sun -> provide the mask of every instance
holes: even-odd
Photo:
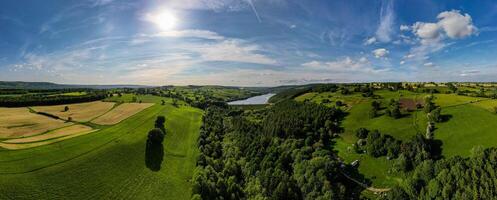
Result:
[[[162,10],[158,12],[153,14],[148,14],[147,16],[147,20],[151,22],[157,26],[160,30],[164,31],[171,30],[175,28],[178,22],[177,18],[173,12],[169,10]]]

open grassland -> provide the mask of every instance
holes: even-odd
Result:
[[[111,102],[93,101],[95,102],[80,103],[74,104],[67,104],[51,106],[40,106],[32,107],[32,109],[38,112],[42,112],[49,113],[53,115],[57,116],[63,119],[68,119],[70,116],[74,121],[85,122],[89,121],[107,112],[112,109],[115,103]],[[66,105],[70,109],[66,112],[64,109]]]
[[[77,124],[78,125],[74,125],[54,130],[47,133],[30,137],[21,138],[2,141],[2,143],[30,143],[48,140],[67,136],[76,134],[85,133],[91,132],[93,130],[91,127]]]
[[[102,125],[111,125],[116,124],[129,117],[153,105],[152,103],[123,103],[118,106],[105,114],[99,117],[92,121],[94,123]]]
[[[25,137],[40,134],[54,129],[59,128],[66,126],[72,125],[72,123],[67,123],[62,120],[58,120],[48,117],[29,112],[29,109],[24,107],[25,108],[0,108],[0,138],[12,138]]]
[[[483,108],[471,104],[467,105],[464,105],[447,108],[442,110],[442,113],[451,117],[447,122],[437,124],[435,132],[435,138],[440,140],[443,142],[442,147],[442,152],[444,156],[449,157],[457,155],[465,156],[469,156],[472,148],[479,145],[486,147],[492,147],[497,146],[497,115]]]
[[[190,181],[198,154],[196,146],[202,115],[202,110],[185,106],[175,107],[169,104],[160,105],[160,97],[148,99],[156,104],[129,118],[116,125],[104,128],[100,131],[49,145],[29,149],[13,151],[0,150],[0,199],[191,199],[191,185]],[[154,172],[145,167],[145,145],[148,131],[153,128],[155,119],[159,115],[166,115],[166,124],[167,134],[164,141],[165,156],[160,171]],[[170,102],[170,98],[165,101]]]
[[[435,99],[434,101],[435,103],[443,108],[444,107],[457,106],[457,105],[473,103],[480,101],[485,100],[485,98],[475,97],[464,96],[453,94],[435,94]]]

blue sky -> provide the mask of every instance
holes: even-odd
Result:
[[[43,81],[74,84],[117,84],[174,85],[205,84],[250,86],[266,86],[323,82],[418,81],[496,81],[497,73],[497,1],[429,0],[215,0],[173,0],[151,1],[101,0],[19,1],[3,0],[0,4],[0,80]]]

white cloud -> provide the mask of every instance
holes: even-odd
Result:
[[[212,62],[237,62],[227,69],[232,70],[238,67],[239,63],[269,65],[275,66],[279,62],[267,55],[268,49],[249,41],[233,38],[228,38],[207,30],[177,30],[153,34],[142,34],[130,37],[112,37],[98,38],[56,51],[47,53],[27,52],[23,57],[21,62],[10,65],[10,70],[19,73],[27,73],[50,77],[52,81],[71,83],[83,83],[87,81],[103,84],[114,83],[134,83],[158,85],[163,84],[165,80],[178,75],[189,69],[193,69],[197,66],[213,66]],[[74,71],[79,71],[75,75]]]
[[[471,16],[467,14],[462,15],[459,10],[454,10],[450,11],[446,11],[439,14],[437,18],[439,19],[438,25],[444,30],[448,37],[453,38],[464,38],[471,35],[476,34],[477,28],[473,25]]]
[[[433,67],[436,65],[432,62],[429,62],[422,64],[426,67]]]
[[[388,55],[389,53],[389,51],[387,49],[383,48],[378,48],[380,49],[376,49],[372,51],[373,55],[377,58],[382,58]]]
[[[394,30],[393,31],[393,26],[395,22],[395,16],[393,4],[394,0],[387,0],[385,1],[381,1],[385,3],[381,6],[380,19],[380,23],[378,28],[376,32],[376,37],[378,41],[383,42],[390,42],[391,40],[391,36]]]
[[[467,37],[477,33],[477,29],[472,23],[472,19],[470,15],[466,14],[462,15],[459,10],[448,11],[442,12],[437,16],[438,22],[434,23],[421,22],[417,22],[413,24],[411,28],[413,33],[420,38],[422,42],[427,43],[432,42],[436,42],[446,37],[453,39],[459,39]]]
[[[234,39],[228,39],[221,42],[213,44],[204,44],[193,48],[192,51],[197,52],[201,54],[201,58],[206,61],[228,61],[249,63],[260,64],[273,65],[277,64],[277,61],[262,54],[254,53],[263,49],[258,46],[254,44],[250,44],[242,40]]]
[[[452,39],[461,39],[477,33],[477,28],[472,24],[472,20],[470,14],[462,14],[457,10],[449,11],[441,12],[437,17],[437,22],[417,22],[412,25],[410,29],[420,43],[419,45],[412,48],[409,53],[404,59],[420,61],[421,62],[429,58],[429,54],[436,52],[452,44],[445,41]]]
[[[221,40],[225,39],[224,37],[214,32],[206,30],[191,29],[188,29],[184,30],[178,30],[164,31],[153,35],[153,36],[164,37],[181,37],[186,38],[190,37],[193,38],[197,38],[213,40]]]
[[[374,37],[370,37],[372,38],[369,38],[364,41],[364,45],[369,45],[373,44],[377,42],[377,39]]]
[[[435,23],[416,22],[412,27],[412,32],[417,36],[423,40],[421,41],[436,41],[440,39],[440,27]]]
[[[410,30],[410,27],[407,25],[401,25],[400,27],[400,31],[406,31]]]
[[[308,68],[318,70],[323,70],[331,72],[353,72],[370,73],[374,73],[386,70],[384,69],[374,69],[370,61],[366,57],[362,57],[358,59],[353,59],[349,57],[345,57],[334,61],[323,62],[314,60],[306,63],[303,63],[302,66]]]
[[[166,2],[166,7],[176,9],[199,10],[212,10],[217,12],[226,10],[227,11],[237,11],[249,8],[249,3],[245,0],[170,0]]]
[[[480,74],[480,70],[463,70],[459,75],[463,77],[470,76],[472,76]]]

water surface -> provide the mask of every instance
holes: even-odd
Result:
[[[236,101],[228,102],[228,105],[252,105],[267,104],[269,99],[270,98],[276,94],[273,93],[270,93],[262,95],[252,97],[247,99],[241,100]]]

